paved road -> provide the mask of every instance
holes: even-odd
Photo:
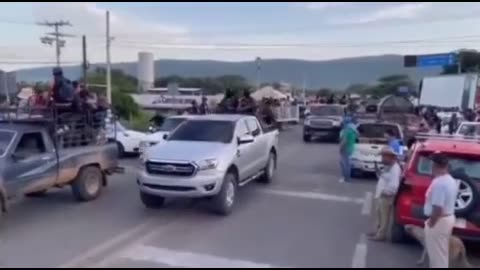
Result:
[[[371,211],[371,192],[375,184],[373,180],[362,179],[350,184],[339,184],[336,146],[328,144],[304,144],[300,139],[300,129],[294,128],[281,134],[281,144],[279,166],[275,183],[270,186],[252,184],[241,191],[240,200],[233,214],[226,218],[211,215],[202,203],[174,201],[164,210],[146,210],[139,201],[134,172],[136,161],[132,159],[123,162],[129,169],[125,175],[114,177],[101,198],[94,202],[83,204],[76,203],[68,190],[51,192],[44,198],[28,199],[14,205],[11,212],[0,225],[0,267],[114,267],[187,267],[191,266],[208,267],[230,266],[263,267],[413,267],[420,252],[417,246],[399,246],[367,242],[362,235],[369,229],[369,215]]]

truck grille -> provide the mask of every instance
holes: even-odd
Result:
[[[327,120],[312,120],[311,122],[311,126],[317,128],[329,128],[333,127],[333,123],[331,121]]]
[[[146,169],[149,174],[157,175],[174,176],[192,176],[195,172],[196,169],[194,165],[190,163],[174,163],[166,162],[146,161]]]

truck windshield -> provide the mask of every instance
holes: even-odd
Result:
[[[186,120],[185,118],[167,118],[163,123],[158,130],[158,131],[169,132],[173,130]]]
[[[370,124],[360,124],[357,129],[360,135],[360,137],[371,138],[384,138],[388,129],[394,132],[396,137],[400,139],[400,133],[398,127],[397,127],[393,125],[377,124],[372,123]]]
[[[449,164],[449,171],[454,172],[462,171],[470,177],[476,179],[480,179],[480,160],[458,157],[451,157]],[[420,157],[417,168],[418,173],[422,175],[432,175],[432,167],[433,163],[428,156],[425,155]]]
[[[174,131],[168,140],[171,141],[191,141],[212,142],[229,143],[233,140],[234,127],[234,123],[229,121],[198,120],[191,120],[185,122]]]
[[[344,114],[344,110],[343,107],[339,106],[314,106],[310,107],[310,112],[312,115],[321,116],[341,116]]]
[[[4,154],[12,140],[14,135],[14,132],[8,131],[0,131],[0,155],[4,155]]]

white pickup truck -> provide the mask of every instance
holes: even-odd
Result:
[[[367,122],[358,124],[357,129],[359,134],[359,138],[352,155],[352,175],[359,175],[365,172],[372,173],[376,171],[375,164],[376,162],[379,168],[382,168],[380,155],[382,148],[388,145],[387,139],[385,136],[387,130],[392,130],[398,139],[403,140],[404,136],[400,125],[393,123],[372,121],[374,122]]]
[[[231,212],[235,202],[238,187],[242,187],[253,180],[268,183],[272,181],[277,163],[279,134],[277,130],[264,131],[259,121],[254,116],[236,115],[206,115],[192,118],[185,121],[170,134],[165,142],[148,148],[142,158],[142,166],[138,175],[138,181],[141,199],[145,206],[151,208],[162,207],[167,197],[196,198],[209,198],[214,211],[222,215],[227,215]]]

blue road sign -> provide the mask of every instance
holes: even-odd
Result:
[[[417,66],[420,67],[443,66],[448,66],[455,65],[457,62],[457,55],[454,53],[449,53],[447,54],[443,54],[423,55],[419,55],[417,59]]]

